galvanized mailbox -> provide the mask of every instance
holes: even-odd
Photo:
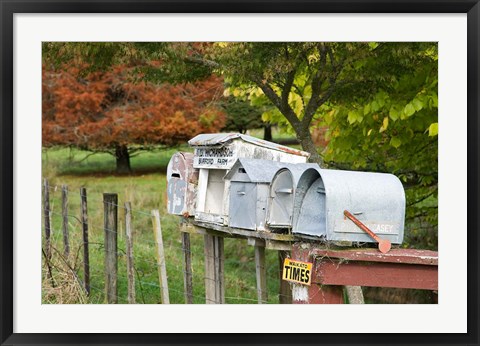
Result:
[[[187,216],[194,215],[196,207],[196,189],[198,181],[198,170],[193,168],[193,154],[185,152],[177,152],[171,158],[167,167],[167,211],[171,214]]]
[[[291,233],[320,237],[331,241],[376,242],[349,219],[344,216],[344,211],[347,210],[377,235],[395,244],[399,244],[403,242],[405,213],[405,196],[403,186],[397,177],[391,174],[319,169],[307,169],[299,179],[295,200],[294,225]]]
[[[270,186],[272,180],[277,171],[287,164],[268,160],[240,158],[233,166],[229,172],[225,177],[225,180],[230,182],[229,225],[230,227],[254,230],[265,230],[265,224]]]
[[[284,168],[280,169],[275,175],[272,181],[270,189],[267,218],[267,224],[269,228],[276,229],[292,228],[292,221],[293,223],[295,197],[299,179],[305,171],[310,168],[318,168],[318,164],[303,163],[305,164],[289,164]]]
[[[303,163],[307,161],[309,153],[255,138],[247,135],[236,133],[219,133],[215,134],[202,134],[195,137],[188,142],[194,149],[194,158],[193,167],[199,169],[199,175],[197,205],[195,219],[200,221],[227,225],[229,216],[230,190],[230,181],[223,179],[228,172],[239,158],[252,158],[272,161],[294,163]]]

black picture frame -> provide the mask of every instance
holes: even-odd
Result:
[[[1,85],[1,118],[0,193],[1,197],[0,214],[1,225],[0,238],[1,249],[0,258],[1,281],[0,286],[0,341],[2,345],[44,344],[57,345],[61,344],[122,345],[215,344],[428,344],[478,344],[479,306],[479,250],[480,246],[478,234],[479,156],[479,105],[480,101],[479,76],[479,31],[480,4],[478,0],[329,0],[229,0],[173,0],[79,1],[51,0],[29,1],[0,0],[1,22]],[[14,171],[13,120],[13,16],[17,13],[467,13],[468,67],[468,93],[467,97],[468,123],[467,139],[468,147],[468,285],[468,332],[464,334],[272,334],[140,334],[22,334],[13,332],[13,229]]]

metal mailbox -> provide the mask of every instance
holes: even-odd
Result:
[[[198,177],[199,171],[193,167],[193,154],[186,152],[177,152],[171,158],[167,167],[167,211],[171,214],[187,216],[194,215],[196,207],[196,189],[198,181]]]
[[[391,174],[319,169],[307,169],[299,179],[294,205],[294,225],[291,233],[321,237],[330,241],[375,242],[372,238],[344,216],[344,210],[348,210],[359,220],[379,236],[395,244],[399,244],[403,242],[405,213],[405,196],[403,186],[397,177]]]
[[[240,158],[233,166],[229,172],[225,177],[225,180],[230,182],[229,221],[228,225],[231,227],[253,230],[265,230],[265,224],[270,187],[271,182],[276,172],[287,164],[268,160]]]
[[[269,228],[276,229],[288,229],[292,228],[294,212],[294,207],[295,197],[299,179],[305,171],[310,168],[318,168],[317,164],[304,163],[306,164],[290,164],[285,168],[280,169],[273,178],[270,188],[267,218],[267,224]]]
[[[214,134],[200,134],[189,141],[189,145],[194,146],[194,158],[193,167],[199,169],[198,193],[195,220],[226,225],[229,224],[230,181],[223,179],[239,158],[252,158],[272,161],[294,163],[303,163],[307,161],[309,153],[255,138],[247,135],[236,133],[218,133]]]

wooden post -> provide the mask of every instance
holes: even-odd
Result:
[[[68,186],[66,185],[62,185],[62,230],[63,234],[64,250],[64,255],[67,260],[68,260],[70,252],[69,240],[68,227]]]
[[[45,247],[46,247],[45,251],[47,259],[50,260],[51,256],[51,242],[50,238],[51,234],[50,221],[50,207],[49,188],[49,184],[47,179],[44,179],[44,216],[45,238]]]
[[[131,203],[126,201],[125,206],[125,220],[126,242],[126,258],[128,282],[128,304],[135,304],[135,281],[134,268],[133,245],[133,237],[131,215]]]
[[[113,194],[103,193],[104,205],[104,236],[105,258],[105,286],[107,299],[107,303],[112,304],[118,303],[117,276],[118,265],[117,250],[118,252],[117,243],[118,238],[117,233],[118,211],[117,207],[118,201],[118,194]]]
[[[363,304],[365,303],[363,293],[362,287],[360,286],[356,286],[346,285],[345,288],[349,303],[350,304]]]
[[[292,296],[293,296],[293,304],[340,304],[344,303],[343,298],[343,287],[338,285],[334,286],[315,285],[313,278],[312,279],[312,284],[309,286],[298,284],[293,284]],[[307,243],[295,243],[292,248],[292,259],[307,262],[314,262],[314,258],[312,255],[311,250],[314,245]],[[313,274],[314,269],[312,269],[312,278],[314,273]]]
[[[206,234],[204,237],[205,263],[205,280],[206,304],[221,304],[225,303],[224,290],[224,241],[222,237]]]
[[[278,251],[279,265],[279,278],[280,282],[279,289],[279,303],[282,304],[292,304],[292,292],[291,287],[289,282],[282,279],[283,263],[284,265],[285,258],[288,258],[290,254],[290,251],[286,251],[280,250],[282,251]]]
[[[267,295],[266,271],[265,260],[265,247],[257,245],[255,247],[255,253],[256,275],[257,289],[258,303],[260,304],[267,303],[268,296]]]
[[[267,293],[266,273],[265,256],[265,251],[266,243],[264,240],[253,238],[248,238],[248,244],[254,246],[255,257],[256,273],[256,279],[257,293],[258,303],[261,304],[267,303],[268,298]]]
[[[190,234],[186,232],[182,232],[182,247],[184,254],[184,286],[185,304],[193,304],[193,281],[192,272],[191,255],[190,238]],[[186,227],[185,223],[181,224],[182,229]]]
[[[225,289],[224,284],[224,237],[214,237],[214,241],[215,259],[214,257],[215,265],[215,279],[216,277],[215,283],[216,299],[219,304],[225,304],[224,289]]]
[[[89,255],[88,232],[88,224],[87,201],[87,193],[85,188],[81,186],[80,190],[81,204],[81,218],[83,239],[84,269],[84,286],[88,296],[90,294],[90,280],[89,259]]]
[[[160,219],[160,215],[158,210],[152,210],[152,219],[155,239],[157,247],[157,262],[161,294],[161,298],[162,304],[169,304],[169,294],[167,278],[166,266],[162,234]]]

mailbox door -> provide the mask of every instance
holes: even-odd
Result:
[[[167,209],[170,214],[181,215],[186,212],[186,205],[185,201],[187,184],[184,180],[177,178],[171,178],[168,182],[167,190],[168,198]]]
[[[315,180],[307,191],[301,205],[295,232],[298,233],[317,236],[326,236],[326,197],[324,185],[322,179],[319,178]]]
[[[282,170],[275,177],[270,190],[271,206],[270,206],[268,222],[270,227],[292,227],[293,206],[294,200],[293,179],[291,173],[287,170]]]
[[[204,212],[211,214],[221,215],[223,212],[224,197],[225,183],[223,179],[225,175],[226,171],[218,169],[210,169],[208,173],[208,180],[206,188],[205,203],[205,208]]]
[[[256,208],[257,207],[256,203],[257,199],[256,192],[256,184],[240,182],[231,182],[230,199],[230,211],[229,224],[231,227],[255,230],[256,228],[256,217],[257,213]]]
[[[181,215],[187,212],[186,200],[187,190],[187,179],[189,162],[187,162],[189,157],[187,153],[175,153],[172,157],[167,168],[167,198],[168,196],[167,208],[168,212],[172,214]]]

